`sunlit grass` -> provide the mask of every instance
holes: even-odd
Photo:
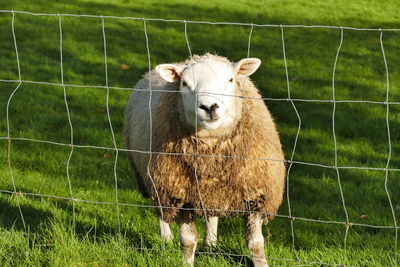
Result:
[[[102,205],[83,202],[75,202],[76,234],[73,234],[73,214],[71,200],[28,196],[0,194],[0,263],[11,266],[41,265],[60,266],[181,266],[177,226],[172,225],[175,236],[173,244],[165,244],[158,237],[157,218],[151,208],[115,205],[114,150],[75,147],[70,163],[71,196],[66,171],[69,154],[70,131],[62,86],[22,83],[11,101],[9,112],[10,136],[57,142],[66,146],[17,140],[11,140],[11,167],[17,191],[110,203]],[[364,27],[399,28],[399,11],[395,1],[380,2],[376,1],[282,1],[225,1],[223,5],[209,1],[105,1],[101,0],[57,2],[37,0],[27,2],[5,1],[1,8],[39,12],[93,14],[275,24],[325,24]],[[386,119],[386,76],[378,31],[346,31],[336,70],[335,95],[337,100],[365,100],[383,102],[379,104],[361,103],[336,103],[335,128],[339,166],[386,168],[389,150]],[[332,74],[335,57],[340,40],[340,30],[331,29],[284,28],[284,33],[291,94],[294,99],[332,100]],[[15,14],[15,31],[23,80],[61,83],[59,18]],[[90,18],[62,17],[64,83],[76,85],[105,86],[105,80],[102,27],[100,19]],[[296,217],[339,222],[346,222],[335,169],[293,164],[289,184],[292,215]],[[105,19],[109,86],[129,88],[149,69],[143,21]],[[341,183],[350,223],[389,226],[394,224],[385,186],[385,172],[381,170],[339,169]],[[76,145],[112,148],[113,143],[106,111],[106,90],[102,88],[67,87],[66,91]],[[294,160],[331,166],[335,165],[332,120],[333,102],[295,102],[302,123]],[[282,49],[280,28],[268,27],[262,28],[254,27],[249,56],[258,57],[264,62],[253,78],[264,97],[286,99],[288,95]],[[293,221],[297,257],[304,261],[343,264],[345,229],[344,224],[324,224],[297,219]],[[189,24],[187,29],[189,44],[193,53],[211,52],[226,56],[235,61],[247,56],[249,26]],[[372,266],[393,266],[395,262],[394,251],[394,229],[379,229],[354,225],[350,227],[347,242],[347,265]],[[250,266],[244,239],[244,229],[242,219],[221,219],[219,246],[209,253],[202,243],[204,236],[204,222],[197,220],[200,240],[196,262],[199,266]],[[161,63],[182,61],[189,56],[182,23],[147,21],[151,67]],[[267,255],[272,266],[295,266],[291,232],[286,196],[278,217],[264,228]],[[267,100],[267,104],[274,116],[281,136],[286,158],[291,158],[299,120],[290,102]],[[18,80],[18,73],[11,24],[11,13],[0,13],[0,79]],[[126,152],[120,152],[117,165],[118,199],[121,204],[152,205],[151,201],[140,194]],[[390,77],[390,101],[399,102],[399,32],[383,32],[383,39]],[[110,113],[118,147],[125,148],[122,136],[123,111],[130,91],[111,89],[109,101]],[[400,169],[399,150],[399,106],[391,104],[389,116],[392,150],[389,168]],[[0,82],[0,137],[7,136],[6,103],[18,84]],[[8,141],[0,139],[0,189],[14,191],[7,161]],[[400,210],[398,171],[389,171],[387,183],[398,221]],[[28,228],[23,228],[18,202]],[[120,233],[117,223],[119,209]],[[307,263],[313,267],[321,263]]]

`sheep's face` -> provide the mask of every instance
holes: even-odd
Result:
[[[196,62],[189,65],[182,65],[166,64],[158,65],[156,69],[162,78],[170,82],[179,83],[183,106],[183,112],[186,123],[194,128],[213,130],[231,126],[240,111],[236,104],[237,86],[237,79],[245,78],[255,72],[260,65],[261,61],[255,58],[251,58],[243,59],[236,63],[228,63],[208,58]]]

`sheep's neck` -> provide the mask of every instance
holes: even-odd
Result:
[[[178,161],[185,165],[189,169],[196,169],[198,178],[205,179],[216,179],[221,180],[231,178],[238,174],[239,170],[235,170],[235,159],[242,157],[246,157],[247,153],[253,142],[255,129],[251,127],[245,127],[242,123],[251,124],[252,118],[250,115],[251,106],[250,102],[245,104],[247,108],[242,108],[237,111],[241,113],[241,118],[233,128],[227,129],[224,134],[214,135],[209,133],[199,132],[195,133],[192,129],[188,129],[179,117],[178,109],[163,109],[163,105],[170,107],[172,103],[178,107],[178,97],[173,97],[174,94],[165,94],[160,103],[160,112],[157,113],[157,127],[155,139],[155,149],[161,152],[172,153],[182,153],[187,156],[178,156]],[[224,174],[228,172],[232,175],[215,178],[215,173]],[[195,155],[204,155],[199,157]]]

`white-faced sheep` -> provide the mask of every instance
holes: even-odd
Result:
[[[262,62],[256,58],[245,58],[234,64],[225,58],[209,54],[194,56],[182,63],[159,65],[138,82],[135,88],[149,90],[133,91],[125,111],[124,134],[128,149],[138,151],[130,151],[131,159],[141,178],[142,183],[156,205],[160,207],[158,211],[162,239],[169,240],[173,237],[168,223],[179,222],[181,244],[187,264],[192,265],[198,238],[193,219],[194,214],[208,216],[206,241],[206,245],[214,245],[217,240],[217,225],[219,216],[244,216],[246,223],[246,242],[255,266],[267,266],[262,233],[262,224],[273,218],[282,201],[285,176],[284,158],[279,137],[272,117],[255,86],[248,77],[256,71]],[[152,153],[140,153],[151,149]]]

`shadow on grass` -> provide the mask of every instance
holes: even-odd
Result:
[[[16,196],[7,196],[7,199],[4,198],[0,199],[1,226],[6,229],[15,229],[19,231],[25,231],[24,227],[15,197]],[[24,217],[28,233],[36,233],[41,227],[44,222],[52,220],[54,218],[54,214],[46,210],[33,207],[30,205],[20,203],[21,211]]]
[[[20,197],[19,205],[21,209],[21,214],[15,196],[7,196],[3,195],[0,201],[1,227],[5,229],[11,229],[28,233],[28,237],[37,240],[52,240],[54,234],[50,230],[56,225],[60,226],[67,231],[72,231],[73,227],[73,217],[76,216],[75,231],[77,239],[84,238],[92,242],[106,238],[110,236],[114,236],[122,234],[130,243],[133,247],[151,249],[157,246],[148,236],[145,231],[149,229],[145,227],[140,228],[134,227],[130,224],[122,225],[119,233],[116,222],[113,226],[109,222],[110,214],[112,218],[116,212],[115,208],[102,209],[103,214],[96,214],[96,212],[88,211],[87,205],[93,204],[83,204],[77,203],[74,215],[73,210],[72,202],[66,200],[48,199],[26,196]],[[90,221],[79,218],[86,213],[91,213]],[[139,209],[135,212],[139,217],[148,214],[144,211]],[[25,230],[21,216],[22,212],[26,228]],[[43,200],[46,200],[46,205],[42,205]],[[162,243],[158,241],[158,246]]]

